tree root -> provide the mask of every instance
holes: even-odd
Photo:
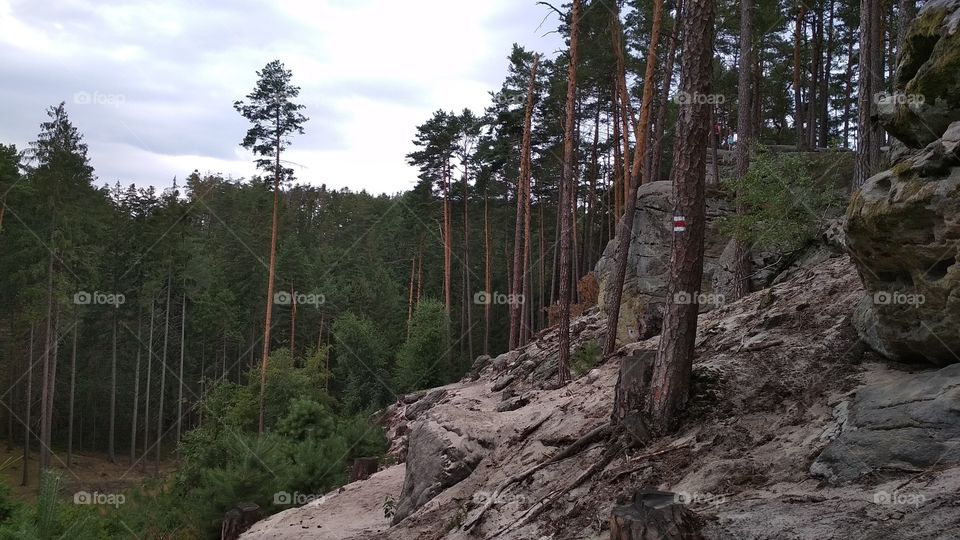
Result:
[[[599,460],[580,475],[572,482],[547,494],[525,511],[515,522],[508,525],[495,532],[491,537],[496,537],[515,528],[521,527],[534,519],[547,509],[562,496],[578,487],[594,475],[603,471],[615,457],[627,448],[628,444],[625,437],[619,437],[615,443],[609,446]]]
[[[552,464],[578,453],[584,447],[608,436],[611,431],[611,426],[606,423],[592,430],[562,450],[556,453],[546,460],[539,463],[516,475],[510,477],[494,490],[478,513],[461,527],[461,530],[468,531],[481,521],[484,515],[495,503],[503,492],[513,485],[518,483],[528,478],[538,471]]]

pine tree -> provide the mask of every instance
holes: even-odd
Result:
[[[688,99],[680,108],[673,169],[675,200],[675,215],[681,217],[686,225],[686,230],[674,232],[674,244],[670,264],[669,296],[664,316],[663,328],[652,377],[648,411],[655,432],[663,432],[675,425],[679,412],[685,407],[689,394],[697,324],[698,306],[695,300],[699,293],[703,267],[703,246],[705,230],[705,185],[706,148],[709,130],[709,104]],[[714,26],[714,0],[688,0],[683,20],[686,39],[682,59],[680,86],[686,96],[708,96],[711,90]]]
[[[279,193],[282,182],[292,178],[293,170],[282,166],[281,153],[288,148],[292,134],[304,134],[303,125],[308,119],[300,112],[305,106],[292,102],[300,93],[300,88],[291,84],[292,74],[279,60],[273,60],[257,73],[259,79],[253,92],[246,96],[248,103],[239,100],[234,103],[234,108],[252,124],[241,144],[259,157],[255,161],[258,167],[273,174],[273,204],[267,290],[266,295],[266,313],[264,321],[264,333],[261,363],[261,379],[259,432],[264,431],[264,417],[263,404],[270,344],[278,229]]]

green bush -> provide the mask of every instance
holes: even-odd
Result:
[[[399,392],[408,392],[443,385],[454,375],[450,367],[449,350],[449,320],[443,304],[438,301],[430,299],[419,303],[414,312],[410,325],[409,337],[398,350],[395,371],[395,383]]]
[[[742,179],[726,182],[736,194],[736,203],[742,212],[724,219],[721,224],[724,231],[748,245],[780,251],[792,251],[804,246],[815,237],[826,217],[842,204],[841,197],[827,181],[820,179],[817,171],[813,169],[809,160],[797,153],[775,153],[767,151],[764,147],[758,147],[752,158],[748,174]]]
[[[339,391],[340,401],[345,411],[349,414],[372,410],[389,401],[388,379],[386,362],[387,356],[386,346],[381,333],[377,330],[369,319],[348,312],[335,321],[332,329],[336,362],[334,370],[334,380]]]
[[[597,365],[602,355],[602,351],[597,342],[592,340],[584,342],[572,355],[570,363],[571,365],[571,371],[574,376],[579,377],[590,370]]]

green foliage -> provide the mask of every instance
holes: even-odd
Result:
[[[748,174],[742,179],[729,181],[728,185],[736,192],[737,204],[743,211],[722,220],[723,229],[746,244],[766,249],[788,251],[800,248],[814,237],[831,209],[838,207],[841,201],[839,196],[830,185],[812,170],[809,162],[797,153],[772,153],[760,147],[752,158]]]
[[[398,350],[395,371],[395,382],[398,392],[408,392],[441,385],[446,383],[451,375],[449,352],[449,321],[442,303],[432,299],[420,302],[414,311],[410,326],[409,337]]]
[[[337,319],[333,326],[334,349],[336,353],[336,364],[334,380],[338,382],[341,397],[340,401],[345,411],[350,414],[373,409],[387,402],[388,396],[386,362],[387,357],[386,346],[371,320],[348,312]]]
[[[322,404],[306,399],[298,398],[291,401],[286,416],[279,421],[276,432],[280,435],[296,441],[301,441],[324,438],[330,435],[334,429],[334,421],[328,410]]]
[[[596,341],[590,340],[578,347],[571,356],[571,372],[578,377],[589,371],[591,369],[596,366],[602,355],[602,351],[600,346]]]

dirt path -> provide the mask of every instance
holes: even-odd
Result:
[[[388,496],[397,497],[402,488],[405,466],[398,464],[377,472],[366,480],[352,483],[326,495],[321,499],[274,515],[257,523],[240,538],[248,540],[259,539],[285,539],[306,538],[320,540],[340,540],[352,538],[361,539],[389,528],[389,519],[384,517],[383,508],[384,499]]]

